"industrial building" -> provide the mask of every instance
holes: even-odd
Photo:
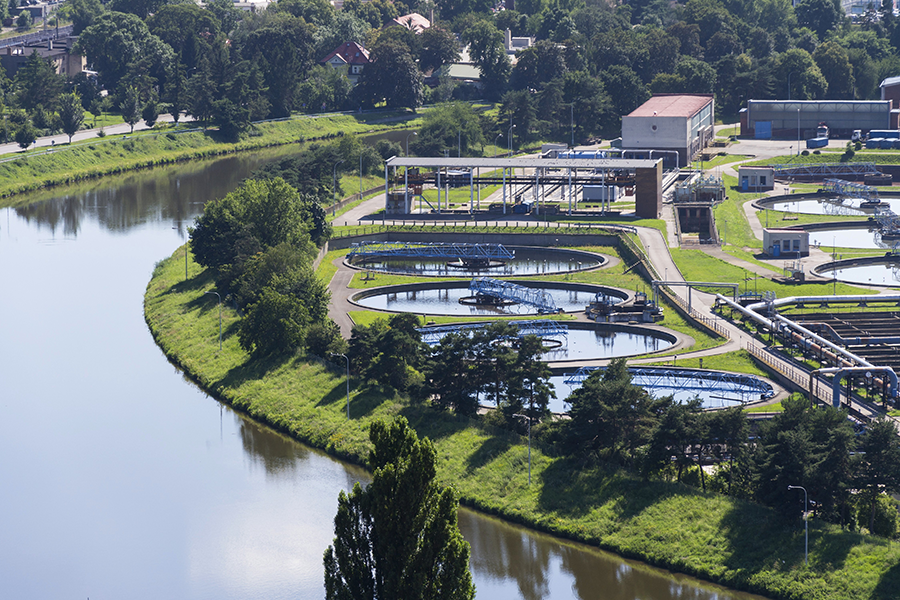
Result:
[[[747,166],[741,165],[738,170],[739,174],[740,187],[742,192],[754,192],[765,191],[774,189],[775,179],[775,172],[774,168],[767,166]]]
[[[816,131],[820,124],[828,125],[831,137],[849,137],[854,130],[897,129],[897,113],[892,111],[891,100],[865,101],[833,100],[749,100],[746,108],[740,110],[741,136],[759,139],[792,139],[803,140],[816,137]]]
[[[773,257],[792,257],[796,258],[809,255],[809,232],[801,229],[771,228],[765,228],[763,231],[763,238],[764,252]]]
[[[657,94],[628,115],[622,117],[622,149],[629,151],[627,156],[637,158],[650,158],[649,151],[646,157],[637,152],[642,150],[669,151],[672,155],[664,158],[666,166],[684,166],[712,141],[714,134],[713,124],[715,120],[713,94]]]

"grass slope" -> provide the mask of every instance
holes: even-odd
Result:
[[[254,417],[332,454],[361,463],[368,449],[367,426],[375,419],[404,414],[420,434],[431,438],[437,446],[440,482],[456,486],[467,504],[546,531],[584,541],[632,557],[742,589],[791,600],[894,600],[900,587],[900,552],[886,540],[847,532],[815,521],[811,523],[809,569],[803,565],[803,529],[799,522],[786,522],[764,507],[686,487],[657,481],[644,481],[629,474],[550,455],[536,447],[533,452],[533,485],[526,484],[527,451],[522,437],[488,428],[476,421],[454,417],[358,386],[352,393],[350,422],[345,418],[343,370],[301,355],[266,361],[250,361],[238,344],[235,333],[238,317],[229,309],[223,309],[225,337],[222,352],[217,348],[218,314],[214,297],[202,295],[214,285],[209,274],[192,264],[189,280],[184,281],[181,248],[156,267],[145,296],[145,314],[152,333],[165,354],[211,393]]]
[[[164,132],[153,131],[141,132],[122,137],[116,136],[68,145],[61,145],[49,152],[44,149],[10,157],[0,162],[0,196],[8,196],[45,187],[148,167],[280,145],[342,133],[361,133],[390,128],[398,125],[374,125],[367,121],[385,120],[386,114],[346,115],[340,114],[315,117],[306,116],[288,120],[256,124],[253,132],[236,143],[223,142],[216,131],[180,131],[175,129]],[[347,189],[354,189],[352,181],[359,180],[347,177]],[[0,200],[0,206],[14,203]]]

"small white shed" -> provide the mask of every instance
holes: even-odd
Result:
[[[765,253],[776,258],[796,258],[809,255],[809,232],[798,229],[792,229],[768,228],[763,230],[763,241]]]

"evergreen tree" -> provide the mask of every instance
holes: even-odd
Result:
[[[378,420],[370,428],[370,439],[374,445],[369,457],[369,465],[374,471],[373,481],[365,490],[357,483],[349,496],[341,491],[335,523],[335,539],[324,555],[326,600],[472,600],[475,592],[468,567],[469,545],[460,534],[457,522],[458,500],[454,490],[436,485],[436,450],[429,439],[419,440],[404,418],[400,417],[390,424]]]

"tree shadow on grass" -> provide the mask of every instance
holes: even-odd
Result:
[[[480,468],[486,465],[498,456],[504,453],[513,445],[511,439],[507,437],[492,436],[484,440],[480,446],[469,456],[466,462],[467,466],[467,471],[471,473]]]
[[[250,380],[258,380],[263,378],[272,371],[281,367],[286,363],[292,360],[295,357],[288,355],[282,355],[248,360],[242,364],[232,368],[219,380],[213,385],[232,389],[236,389],[244,383]]]
[[[900,564],[895,564],[882,576],[869,598],[869,600],[895,600],[900,594]]]
[[[186,280],[181,280],[171,285],[162,295],[186,293],[191,292],[195,292],[209,286],[215,282],[214,276],[209,269],[205,269],[196,275]],[[191,303],[194,303],[201,299],[206,301],[211,298],[214,302],[218,301],[214,295],[207,295],[205,294],[192,300]]]
[[[651,506],[669,497],[683,492],[682,487],[658,482],[648,482],[620,472],[614,465],[601,464],[585,466],[580,458],[563,458],[553,462],[542,473],[542,483],[539,501],[541,509],[573,517],[583,516],[595,507],[614,501],[612,508],[618,519],[625,520],[632,518]]]
[[[401,409],[400,414],[405,417],[420,437],[427,437],[433,441],[439,440],[454,435],[463,430],[474,425],[477,426],[477,422],[467,418],[456,416],[451,413],[444,412],[439,416],[435,413],[442,412],[425,404],[409,404]]]

